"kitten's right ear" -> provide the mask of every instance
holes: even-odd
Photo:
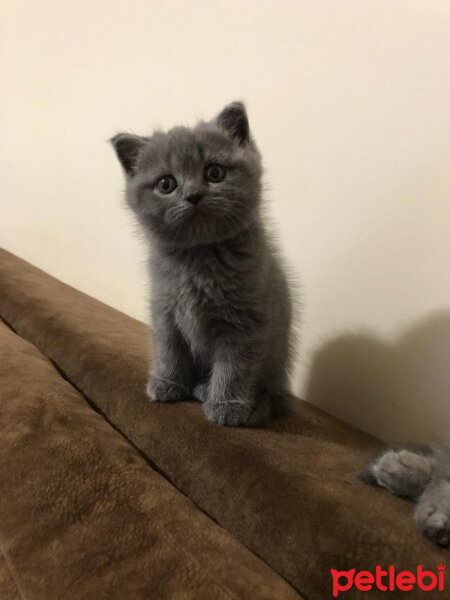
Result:
[[[249,125],[248,119],[245,107],[243,103],[238,101],[235,101],[225,107],[216,118],[216,121],[219,126],[242,146],[248,143],[250,138]]]
[[[140,151],[145,143],[145,138],[127,133],[120,133],[111,138],[110,140],[116,152],[118,158],[126,174],[132,176],[135,172],[136,164]]]

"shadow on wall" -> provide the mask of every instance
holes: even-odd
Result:
[[[386,342],[368,333],[342,335],[328,342],[318,350],[314,356],[306,393],[306,400],[343,419],[387,441],[424,440],[436,437],[450,437],[450,311],[435,312],[423,319],[392,343]]]

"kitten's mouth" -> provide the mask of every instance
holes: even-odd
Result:
[[[207,212],[204,205],[200,202],[195,205],[193,205],[189,208],[187,212],[187,216],[192,219],[193,218],[204,218]]]

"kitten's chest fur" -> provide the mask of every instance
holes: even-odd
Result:
[[[188,341],[194,353],[203,352],[214,343],[214,339],[218,336],[227,335],[230,339],[243,328],[251,327],[255,320],[261,320],[261,258],[257,259],[251,248],[231,243],[221,243],[177,252],[160,257],[155,284],[164,292],[165,310],[170,311],[177,326]]]

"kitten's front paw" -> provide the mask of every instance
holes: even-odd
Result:
[[[203,410],[208,420],[219,425],[232,426],[244,426],[248,424],[251,411],[251,407],[245,403],[237,401],[230,401],[214,402],[209,400],[203,404]]]
[[[187,398],[189,394],[183,386],[181,385],[163,378],[152,376],[146,386],[146,392],[151,400],[159,402],[164,402],[179,401]]]
[[[436,544],[442,547],[446,547],[450,546],[450,482],[444,481],[429,492],[427,490],[419,501],[415,513],[415,519],[419,528],[423,535]]]
[[[208,399],[203,405],[203,410],[208,420],[220,425],[231,426],[261,427],[268,424],[271,414],[271,408],[270,401],[266,398],[262,398],[256,405],[250,405],[249,403],[240,401],[230,401],[214,402]]]

